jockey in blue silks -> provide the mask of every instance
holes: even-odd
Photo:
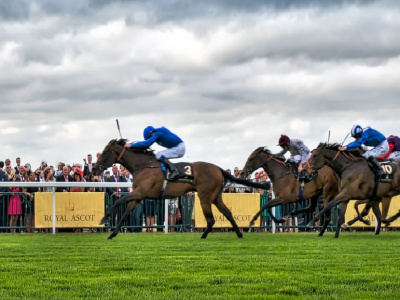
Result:
[[[376,158],[386,154],[389,150],[389,146],[388,142],[386,138],[383,134],[376,130],[369,127],[363,128],[359,125],[354,125],[351,131],[352,137],[356,139],[354,142],[348,144],[347,146],[339,147],[339,150],[352,150],[363,145],[365,145],[374,148],[364,153],[363,156],[373,164],[380,175],[384,175],[384,171],[382,169],[380,164]]]
[[[140,142],[132,143],[126,143],[125,146],[127,148],[146,148],[150,147],[154,142],[168,149],[163,150],[156,153],[156,159],[165,164],[169,169],[171,171],[168,177],[169,180],[173,180],[173,179],[180,174],[175,165],[171,163],[168,159],[175,158],[179,158],[184,156],[185,152],[185,145],[181,138],[180,138],[165,127],[157,128],[152,127],[154,126],[147,126],[144,130],[143,135],[145,140]]]

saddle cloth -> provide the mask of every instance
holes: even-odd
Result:
[[[164,174],[167,180],[171,182],[173,182],[192,183],[194,179],[193,170],[193,166],[191,163],[185,162],[174,163],[179,172],[179,174],[175,179],[171,180],[170,181],[167,177],[167,172],[169,172],[169,170],[162,162],[162,170],[164,170]]]

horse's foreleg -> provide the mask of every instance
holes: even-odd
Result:
[[[337,223],[336,230],[334,238],[338,238],[340,232],[341,226],[345,221],[345,213],[347,208],[348,202],[348,201],[346,202],[342,202],[339,204],[338,213],[338,218]]]
[[[325,213],[323,227],[321,229],[320,233],[317,235],[320,237],[322,237],[325,231],[331,220],[331,213],[332,212],[328,211]]]
[[[276,198],[264,204],[259,211],[255,214],[251,220],[249,225],[250,227],[254,226],[254,222],[261,214],[265,209],[268,209],[268,212],[275,223],[284,223],[286,220],[282,218],[283,219],[276,219],[274,215],[272,213],[270,209],[271,208],[278,205],[284,204],[287,202],[283,199],[279,198]]]
[[[309,203],[307,207],[303,209],[292,211],[290,214],[290,216],[296,215],[304,213],[308,213],[314,211],[317,205],[318,199],[320,197],[314,197],[309,199]]]
[[[107,239],[108,240],[110,240],[116,236],[121,228],[122,225],[126,220],[130,214],[141,200],[137,200],[130,202],[127,207],[127,208],[121,218],[116,227],[111,234]]]
[[[101,219],[100,224],[101,225],[107,223],[108,218],[109,218],[114,210],[120,205],[130,201],[135,200],[134,198],[135,196],[133,192],[123,196],[114,202],[114,203],[105,214],[103,218]]]
[[[319,213],[319,214],[314,217],[307,225],[309,227],[313,227],[316,221],[320,219],[324,213],[325,214],[329,209],[329,211],[335,206],[341,203],[346,201],[347,202],[349,201],[348,197],[346,194],[347,191],[343,190],[335,197],[335,198],[326,205],[324,207]]]
[[[374,201],[373,206],[372,204],[372,209],[375,215],[377,221],[377,225],[375,231],[375,235],[379,235],[380,230],[381,226],[381,212],[379,206],[380,201]]]

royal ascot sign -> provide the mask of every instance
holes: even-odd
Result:
[[[83,192],[61,193],[55,193],[56,197],[56,228],[102,227],[105,225],[99,225],[100,221],[104,215],[105,204],[104,193],[98,192],[91,193]],[[53,225],[52,193],[35,193],[35,228],[51,228]]]
[[[239,194],[231,193],[222,193],[223,201],[228,208],[232,213],[234,219],[239,227],[249,227],[249,224],[252,218],[260,209],[260,194],[256,193],[237,193]],[[196,193],[195,198],[195,226],[199,228],[203,228],[207,227],[207,222],[203,214],[203,213],[198,195]],[[216,207],[215,205],[212,205],[212,211],[215,221],[214,228],[223,227],[223,228],[232,227],[231,223],[227,219]],[[255,227],[260,227],[260,223],[259,218],[255,221]]]

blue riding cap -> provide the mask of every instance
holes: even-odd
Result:
[[[143,135],[146,140],[150,138],[151,133],[155,131],[155,128],[152,126],[147,126],[144,130]]]
[[[363,133],[363,130],[361,126],[359,125],[354,125],[352,129],[351,130],[351,136],[354,137],[361,133]]]

